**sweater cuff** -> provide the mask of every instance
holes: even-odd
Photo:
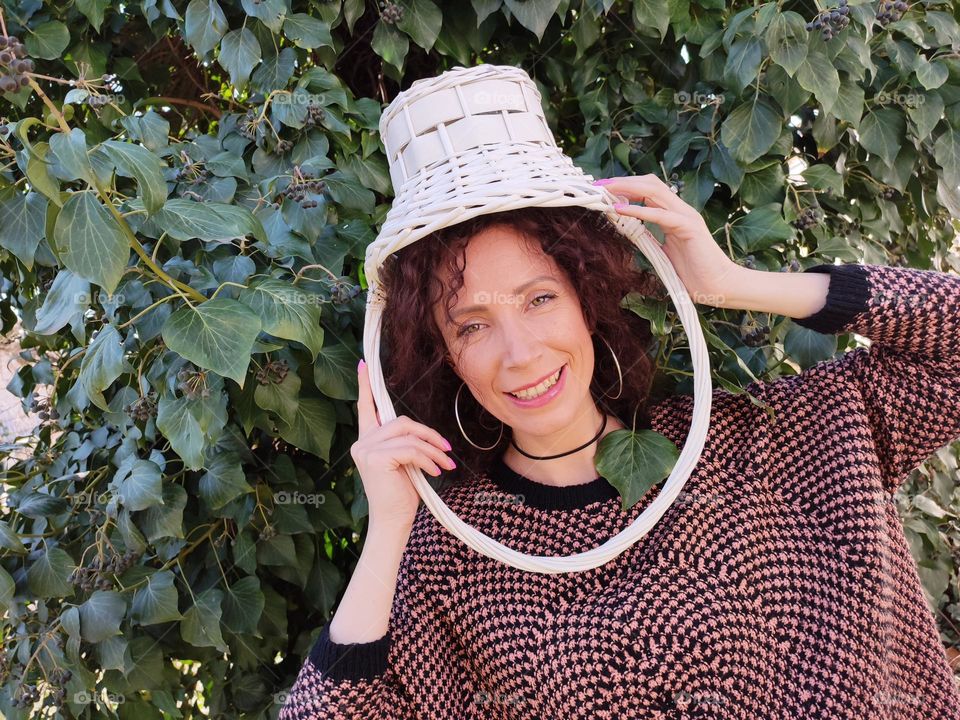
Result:
[[[867,268],[860,264],[850,263],[848,264],[821,264],[808,268],[803,272],[812,273],[828,273],[830,277],[825,305],[818,311],[804,318],[793,318],[794,323],[823,334],[837,334],[849,327],[856,316],[868,310],[868,302],[870,295],[870,288]]]
[[[342,644],[329,639],[329,623],[323,628],[308,657],[314,666],[323,676],[328,677],[337,682],[364,680],[372,680],[386,672],[388,665],[388,657],[391,641],[391,633],[389,629],[383,637],[369,642]]]

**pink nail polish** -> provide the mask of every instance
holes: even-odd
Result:
[[[619,211],[625,208],[629,204],[625,203],[616,203],[612,206],[615,210]]]
[[[443,441],[444,439],[445,450],[449,451],[453,449],[449,441],[444,438]]]
[[[596,185],[600,186],[608,184],[615,180],[612,178],[604,178],[596,180],[591,184]]]
[[[365,361],[361,358],[358,364],[357,368],[358,372],[365,366]]]

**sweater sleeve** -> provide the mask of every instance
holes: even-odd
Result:
[[[839,265],[821,264],[804,271],[831,275],[825,306],[809,317],[792,319],[799,325],[826,334],[855,333],[870,340],[870,346],[846,352],[839,360],[821,364],[826,367],[807,374],[832,377],[839,383],[847,383],[858,396],[856,409],[864,408],[886,491],[894,494],[910,471],[943,446],[960,437],[960,276],[943,272],[891,266],[852,263]],[[821,419],[830,418],[833,391],[825,383],[818,386],[825,396],[812,401],[824,403]],[[844,423],[843,416],[837,416],[835,422]],[[844,399],[837,397],[836,404],[841,405]],[[835,387],[838,396],[844,387]]]
[[[402,559],[387,632],[384,636],[371,642],[346,644],[332,642],[329,636],[329,621],[322,629],[286,698],[277,720],[344,720],[358,718],[366,720],[413,720],[424,717],[426,707],[444,717],[466,717],[472,684],[460,645],[449,629],[443,608],[421,580],[409,546]]]

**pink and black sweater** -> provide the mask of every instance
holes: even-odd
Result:
[[[422,504],[402,560],[388,632],[381,640],[349,645],[330,642],[327,624],[316,639],[280,713],[280,720],[326,719],[647,718],[946,720],[960,719],[960,697],[892,497],[911,469],[960,435],[960,276],[933,271],[853,263],[808,268],[831,276],[826,306],[796,323],[821,333],[856,333],[871,340],[870,348],[858,348],[796,374],[746,388],[768,408],[715,388],[709,431],[701,458],[674,504],[647,535],[604,566],[573,574],[525,573],[476,553],[445,530]],[[497,461],[490,472],[442,491],[440,496],[464,521],[516,551],[561,557],[594,548],[625,528],[654,500],[662,482],[624,514],[617,491],[603,477],[563,489],[532,482]],[[649,408],[652,428],[682,447],[690,427],[693,397],[679,394]]]

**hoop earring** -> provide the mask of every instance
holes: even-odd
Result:
[[[465,433],[459,416],[458,407],[458,401],[461,391],[465,384],[463,381],[456,394],[454,406],[456,420],[461,433],[468,442],[473,446],[478,449],[485,451],[493,449],[499,444],[503,434],[504,423],[501,421],[500,435],[493,445],[489,447],[482,447],[474,443]]]
[[[618,372],[620,388],[616,396],[607,396],[611,399],[615,399],[620,397],[622,393],[623,387],[623,379],[620,365],[618,360],[612,348],[608,342],[601,335],[601,340],[606,344],[610,352],[613,357]]]

